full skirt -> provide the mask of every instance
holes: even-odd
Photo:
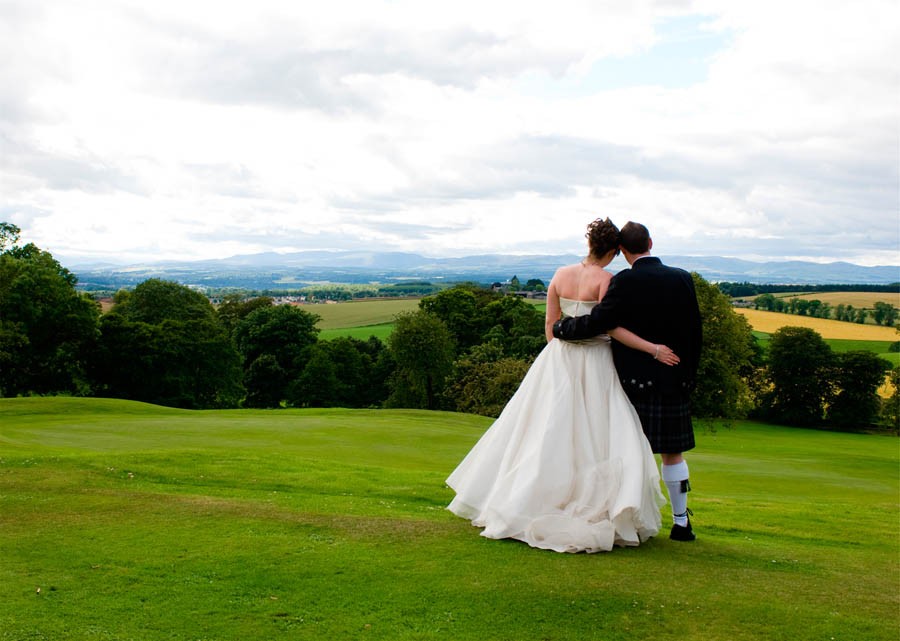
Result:
[[[535,547],[562,552],[608,552],[614,545],[634,546],[658,533],[661,525],[660,507],[665,504],[656,463],[635,411],[624,392],[616,374],[608,341],[600,339],[579,343],[552,340],[539,355],[502,413],[448,478],[447,483],[457,494],[447,509],[483,528],[482,536],[495,539],[514,538]]]

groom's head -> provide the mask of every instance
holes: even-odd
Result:
[[[647,254],[652,246],[652,242],[647,228],[642,224],[629,221],[620,229],[620,246],[623,251],[633,255]]]

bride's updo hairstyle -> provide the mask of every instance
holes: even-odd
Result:
[[[619,230],[616,226],[609,218],[603,219],[598,218],[589,224],[585,235],[588,240],[590,257],[598,260],[603,258],[610,250],[615,249],[617,256],[619,252],[620,235]]]

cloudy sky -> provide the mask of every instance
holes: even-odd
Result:
[[[23,242],[33,242],[68,262],[214,258],[254,252],[365,248],[447,256],[487,253],[581,253],[585,225],[597,216],[647,223],[659,255],[717,255],[759,260],[795,259],[900,265],[900,10],[895,0],[611,0],[575,2],[374,0],[340,1],[0,0],[0,220],[20,226]]]

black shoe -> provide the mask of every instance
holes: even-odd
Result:
[[[674,524],[671,530],[669,539],[677,541],[694,541],[696,537],[692,530],[689,517],[688,517],[686,526],[681,526],[677,524]]]

